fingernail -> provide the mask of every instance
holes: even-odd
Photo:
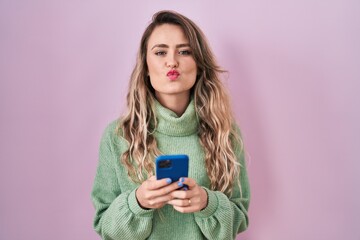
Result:
[[[183,178],[182,176],[180,179],[180,182],[184,182],[185,180],[184,176]]]
[[[189,189],[186,187],[184,187],[183,190],[186,191]]]
[[[169,185],[172,181],[170,178],[167,178],[166,181]]]
[[[183,186],[183,183],[182,182],[178,182],[178,186],[181,187]]]

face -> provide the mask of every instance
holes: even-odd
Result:
[[[173,24],[162,24],[154,29],[148,41],[147,50],[147,55],[146,60],[148,68],[151,85],[155,90],[156,99],[164,99],[170,96],[185,97],[189,98],[190,94],[190,90],[195,84],[197,72],[197,67],[188,41],[181,27]]]

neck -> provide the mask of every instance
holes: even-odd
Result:
[[[182,115],[185,111],[188,105],[190,100],[190,96],[189,92],[187,92],[183,94],[170,95],[156,94],[156,97],[160,104],[166,108],[167,108],[176,113],[178,117],[182,116]]]

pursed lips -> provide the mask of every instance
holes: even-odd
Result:
[[[180,75],[181,74],[177,71],[175,70],[171,70],[167,73],[167,77],[171,80],[173,80],[177,79]]]

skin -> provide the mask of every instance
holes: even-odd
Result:
[[[152,176],[147,180],[142,183],[136,192],[136,197],[140,206],[145,209],[155,209],[163,207],[166,203],[172,205],[174,209],[182,213],[189,213],[201,211],[203,209],[207,206],[208,197],[206,191],[202,187],[198,185],[194,179],[190,178],[180,178],[178,182],[170,183],[167,182],[167,179],[156,180],[156,176]],[[188,190],[177,190],[178,188],[183,186],[184,184],[188,185]]]
[[[196,82],[197,66],[191,52],[189,42],[180,26],[169,24],[162,24],[154,29],[148,41],[146,62],[148,66],[151,85],[155,90],[155,95],[158,101],[165,107],[173,111],[179,116],[183,114],[187,107],[190,100],[190,91]],[[163,207],[166,203],[173,206],[175,210],[184,213],[188,213],[200,211],[206,207],[208,199],[207,192],[191,178],[180,178],[178,182],[171,183],[169,179],[156,180],[156,176],[152,176],[141,184],[136,191],[136,197],[140,206],[146,209],[155,209]],[[179,72],[180,76],[174,80],[169,79],[167,73],[174,69]],[[188,186],[188,190],[177,190],[185,184]]]
[[[185,111],[190,99],[190,90],[194,85],[196,81],[197,67],[196,63],[192,55],[192,51],[189,45],[189,42],[180,26],[169,24],[162,24],[154,29],[148,41],[146,62],[147,63],[151,84],[155,90],[155,95],[157,99],[162,105],[175,112],[179,117]],[[175,80],[170,80],[167,74],[171,70],[177,70],[181,75]]]

